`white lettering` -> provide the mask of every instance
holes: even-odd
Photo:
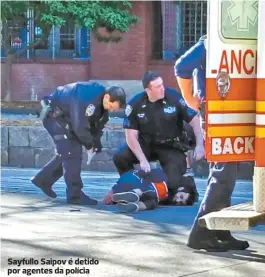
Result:
[[[246,137],[245,140],[245,153],[254,153],[254,137]]]
[[[245,154],[253,154],[254,152],[254,137],[238,137],[234,138],[212,138],[212,155],[227,155],[238,154],[236,155]]]
[[[231,138],[226,138],[225,141],[222,154],[233,154],[233,148],[231,140]]]
[[[240,154],[243,153],[244,149],[244,139],[241,137],[239,137],[235,139],[234,146],[234,150],[236,154]],[[241,146],[238,145],[241,144]]]
[[[222,152],[222,142],[221,138],[213,138],[212,141],[212,154],[215,155],[220,155]]]

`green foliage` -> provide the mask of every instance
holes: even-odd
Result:
[[[2,29],[3,34],[4,32],[4,44],[7,51],[12,49],[7,49],[11,31],[12,30],[19,26],[27,26],[27,19],[26,15],[28,9],[34,9],[34,16],[35,24],[43,30],[43,39],[47,39],[50,31],[53,25],[58,26],[63,26],[68,20],[73,20],[77,26],[82,26],[90,28],[95,34],[98,40],[107,42],[110,41],[119,41],[122,37],[112,36],[113,31],[118,31],[122,33],[127,32],[130,26],[138,22],[138,18],[131,12],[132,5],[131,1],[1,1],[1,17],[3,25],[7,22],[8,27]],[[111,35],[104,37],[97,31],[99,27],[106,27],[106,29]]]

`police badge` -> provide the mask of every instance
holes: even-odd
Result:
[[[92,116],[95,110],[95,106],[93,104],[89,104],[87,108],[86,107],[85,115],[88,116]]]
[[[128,117],[131,113],[133,109],[131,105],[127,105],[125,111],[125,115]]]

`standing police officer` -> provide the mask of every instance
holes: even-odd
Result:
[[[204,215],[211,212],[220,210],[231,205],[231,197],[236,181],[236,177],[238,168],[238,164],[233,162],[225,163],[219,163],[210,163],[210,174],[208,180],[208,185],[199,210],[194,222],[187,245],[192,248],[197,249],[205,249],[208,251],[226,251],[230,249],[243,250],[249,247],[248,242],[235,239],[231,234],[230,231],[215,231],[199,226],[198,221],[199,218]],[[205,97],[205,85],[206,63],[206,47],[207,39],[205,35],[190,49],[175,62],[175,75],[176,77],[183,96],[188,106],[197,111],[200,109],[203,129],[204,129],[205,113],[204,105]],[[194,82],[196,95],[192,95],[192,77],[194,73]]]
[[[195,158],[200,159],[204,156],[203,138],[201,132],[198,114],[187,106],[180,93],[172,89],[165,89],[162,78],[154,72],[148,72],[144,74],[142,81],[145,91],[134,96],[125,108],[125,115],[124,124],[126,139],[126,144],[118,153],[114,155],[113,160],[117,168],[120,175],[134,168],[134,164],[140,163],[140,168],[147,173],[151,171],[149,161],[155,160],[159,160],[160,164],[168,178],[168,184],[169,193],[175,194],[186,170],[186,157],[185,152],[191,148],[191,144],[184,133],[183,121],[188,122],[193,128],[196,139]]]
[[[52,190],[52,186],[63,174],[67,187],[66,194],[68,204],[92,205],[96,205],[97,201],[90,198],[82,192],[83,184],[81,179],[82,147],[83,145],[87,150],[91,150],[100,153],[102,148],[100,140],[103,133],[102,130],[109,118],[108,111],[115,111],[122,107],[126,102],[126,97],[125,92],[121,87],[114,86],[107,89],[98,83],[89,81],[90,82],[79,82],[66,85],[57,89],[52,95],[44,98],[41,103],[43,107],[41,114],[44,126],[54,141],[57,149],[57,154],[36,176],[31,179],[32,183],[41,189],[44,193],[53,198],[56,198],[56,193]]]

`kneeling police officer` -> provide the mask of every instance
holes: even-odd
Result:
[[[55,157],[49,162],[45,166],[36,176],[31,179],[32,183],[38,187],[47,195],[56,199],[56,193],[52,190],[52,186],[60,177],[64,176],[67,187],[66,193],[67,197],[67,203],[71,204],[88,205],[96,205],[97,201],[90,198],[82,192],[83,184],[81,178],[82,150],[82,146],[97,153],[101,152],[102,146],[100,140],[103,133],[102,130],[109,118],[108,112],[116,111],[124,106],[126,102],[126,97],[125,92],[121,87],[113,86],[107,89],[103,86],[95,82],[90,81],[88,82],[79,82],[70,84],[57,88],[53,94],[44,98],[41,103],[43,107],[40,116],[43,121],[44,126],[54,141],[57,151]]]
[[[159,160],[160,164],[168,179],[167,183],[169,192],[173,195],[175,194],[186,170],[186,157],[185,153],[195,147],[195,159],[202,159],[204,155],[203,135],[201,131],[199,118],[196,112],[188,107],[185,102],[180,93],[173,89],[164,88],[163,81],[159,75],[153,72],[147,72],[143,77],[142,83],[145,91],[138,94],[130,100],[125,110],[125,115],[124,124],[126,139],[126,144],[118,153],[114,155],[113,160],[117,168],[120,175],[134,168],[134,164],[140,163],[140,168],[144,171],[149,173],[151,169],[148,161]],[[184,120],[191,125],[196,138],[190,141],[191,136],[184,131]]]

